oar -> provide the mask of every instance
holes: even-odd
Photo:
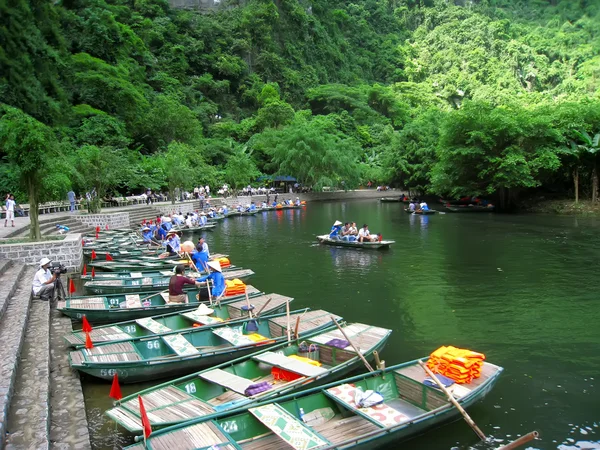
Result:
[[[150,298],[156,295],[161,295],[163,293],[168,292],[168,289],[152,294],[144,298],[140,299],[140,303],[145,300]]]
[[[287,333],[288,343],[291,343],[291,332],[290,317],[290,313],[289,300],[286,300],[286,307],[287,327]]]
[[[347,341],[348,341],[354,350],[360,358],[366,367],[370,372],[374,372],[374,370],[359,350],[349,338],[346,334],[342,327],[339,324],[336,319],[332,316],[330,316],[332,321],[337,327],[346,340]]]
[[[295,335],[295,339],[298,340],[299,336],[299,328],[301,316],[298,316],[296,322],[294,334]]]
[[[439,387],[446,395],[450,401],[457,409],[463,416],[465,420],[471,427],[482,441],[484,441],[487,439],[485,435],[478,427],[468,414],[452,395],[427,366],[419,359],[419,364],[436,383]]]
[[[265,303],[260,309],[258,312],[255,316],[255,317],[259,317],[260,316],[262,312],[271,301],[272,299],[270,296]]]
[[[497,450],[511,450],[516,448],[530,441],[539,437],[539,433],[537,431],[533,431],[511,442],[504,446],[498,448]]]

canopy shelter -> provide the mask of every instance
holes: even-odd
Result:
[[[257,181],[262,182],[271,187],[280,188],[278,189],[283,189],[283,192],[288,192],[289,186],[297,183],[297,178],[287,175],[286,176],[278,175],[277,176],[273,175],[269,176],[266,176],[262,176],[257,179]]]

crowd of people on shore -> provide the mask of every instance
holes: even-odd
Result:
[[[355,222],[346,222],[342,227],[342,222],[336,220],[333,225],[329,234],[330,239],[352,242],[375,242],[381,240],[381,235],[371,234],[367,224],[365,224],[358,230]]]

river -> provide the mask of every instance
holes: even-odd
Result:
[[[347,202],[310,203],[306,209],[263,213],[253,217],[241,217],[224,220],[207,237],[212,252],[228,253],[234,264],[255,270],[256,274],[249,282],[261,290],[294,297],[293,309],[304,307],[322,308],[343,316],[346,320],[365,322],[394,330],[382,357],[390,365],[425,356],[442,345],[456,345],[485,353],[489,361],[506,368],[496,388],[486,399],[469,410],[474,421],[499,444],[536,429],[542,436],[527,449],[600,449],[600,351],[600,323],[598,263],[600,259],[600,219],[531,215],[469,214],[441,214],[423,217],[404,214],[402,204],[364,200]],[[83,382],[94,450],[119,448],[130,439],[101,414],[113,404],[108,397],[110,386],[87,378]],[[335,220],[368,222],[369,229],[397,242],[389,251],[362,251],[316,245],[315,235],[327,233]],[[495,446],[481,443],[465,422],[459,420],[402,444],[402,449],[490,449]],[[125,396],[149,385],[123,385]]]

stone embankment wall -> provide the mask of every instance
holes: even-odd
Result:
[[[60,262],[64,265],[71,271],[79,271],[83,262],[83,250],[81,241],[82,239],[81,234],[66,234],[64,240],[33,242],[35,243],[24,243],[0,245],[0,259],[6,259],[14,261],[20,261],[26,264],[36,266],[43,257],[47,257],[54,261]]]
[[[196,209],[195,205],[198,206],[192,201],[185,202],[178,202],[174,204],[155,206],[153,208],[163,214],[167,215],[171,215],[171,214],[180,212],[185,213],[194,211]]]
[[[74,215],[73,218],[78,221],[90,227],[96,228],[95,227],[99,226],[104,230],[107,224],[109,229],[122,228],[129,228],[130,221],[128,212],[117,212],[119,213],[101,214],[88,214]]]

